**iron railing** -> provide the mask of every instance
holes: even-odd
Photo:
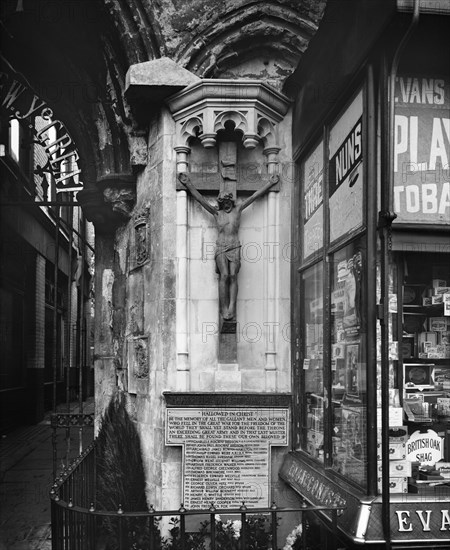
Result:
[[[151,506],[147,512],[127,512],[120,507],[115,511],[96,510],[95,505],[95,475],[95,442],[67,468],[57,478],[51,490],[52,550],[96,550],[103,547],[98,543],[105,520],[117,535],[115,547],[119,550],[132,550],[136,548],[144,550],[162,550],[158,526],[163,517],[176,522],[177,528],[177,550],[195,550],[199,545],[192,541],[192,532],[186,528],[186,521],[192,516],[209,521],[208,542],[210,550],[219,550],[216,521],[217,516],[239,518],[241,523],[238,544],[239,550],[246,550],[250,548],[248,540],[251,536],[250,519],[263,516],[267,521],[267,537],[270,542],[266,549],[281,550],[285,543],[284,537],[280,540],[280,519],[287,514],[294,515],[304,524],[305,513],[314,512],[324,512],[330,517],[333,529],[336,533],[338,515],[342,512],[343,508],[320,506],[306,506],[287,508],[279,508],[274,504],[267,508],[247,508],[244,502],[240,508],[215,509],[213,503],[209,509],[195,510],[188,510],[182,505],[178,510],[158,511]],[[145,542],[133,545],[129,538],[130,526],[137,526],[146,533]],[[300,546],[305,549],[311,548],[305,535]],[[299,524],[291,518],[292,528]],[[305,527],[302,532],[306,534]]]

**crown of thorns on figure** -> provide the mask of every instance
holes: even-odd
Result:
[[[234,206],[235,202],[235,201],[232,193],[223,193],[218,195],[217,201],[219,208],[220,209],[225,201],[229,201],[233,203]]]

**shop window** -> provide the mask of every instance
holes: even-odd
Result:
[[[331,315],[330,319],[331,339],[331,384],[333,461],[332,468],[363,486],[366,482],[366,463],[367,459],[366,436],[366,391],[367,383],[366,360],[366,338],[364,322],[363,297],[365,292],[364,277],[364,258],[362,242],[358,241],[346,246],[332,255],[331,268]]]
[[[300,445],[298,450],[323,463],[325,468],[366,489],[368,480],[367,361],[368,354],[366,317],[367,297],[367,235],[365,229],[365,201],[364,132],[365,116],[363,111],[364,88],[360,88],[349,100],[346,107],[331,120],[322,137],[306,154],[301,165],[301,202],[298,212],[302,250],[300,265],[301,296],[297,318],[301,336],[299,373],[297,377],[296,398],[299,418],[296,423],[300,432]]]
[[[9,128],[8,151],[10,157],[20,168],[25,176],[28,178],[30,174],[30,133],[28,129],[24,127],[24,123],[20,123],[17,119],[11,119],[9,122]]]
[[[391,393],[400,395],[400,415],[391,414],[389,419],[390,445],[394,451],[401,447],[401,454],[392,453],[390,463],[390,491],[449,498],[450,456],[450,263],[446,254],[419,253],[397,254],[396,261],[398,312],[394,319],[397,323],[396,331],[391,332],[391,348],[399,351],[394,357],[394,388]],[[403,472],[402,476],[397,475],[398,471]]]
[[[302,279],[303,293],[303,304],[304,334],[303,384],[306,396],[304,417],[306,421],[303,428],[303,448],[313,457],[323,460],[324,456],[324,375],[323,352],[323,264],[322,262],[304,271]]]

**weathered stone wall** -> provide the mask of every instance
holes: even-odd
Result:
[[[98,415],[103,411],[116,386],[127,393],[129,410],[139,429],[147,481],[147,500],[157,508],[177,508],[182,500],[182,449],[164,445],[165,411],[164,391],[209,392],[290,392],[290,260],[293,253],[290,244],[291,197],[294,180],[292,163],[290,110],[278,126],[280,189],[256,201],[243,213],[239,236],[242,246],[242,266],[239,274],[237,367],[232,372],[222,371],[218,361],[218,283],[213,252],[217,231],[214,219],[183,191],[177,191],[176,124],[165,104],[152,103],[150,93],[147,100],[134,105],[130,94],[131,111],[140,122],[127,136],[139,136],[139,162],[133,165],[136,172],[136,201],[129,219],[112,234],[102,233],[97,236],[96,321],[96,398]],[[148,21],[145,32],[134,17],[125,37],[130,46],[140,33],[151,52],[150,59],[157,54],[168,56],[200,77],[215,77],[259,79],[280,89],[283,81],[296,65],[316,27],[323,3],[272,2],[251,4],[243,1],[220,2],[164,0],[160,3],[147,3],[139,17]],[[276,475],[287,447],[271,449],[272,496],[281,505],[287,501]],[[264,147],[262,143],[252,150],[241,149],[242,160],[256,164],[261,175],[266,172]],[[197,163],[208,162],[210,153],[199,144]],[[117,19],[121,11],[113,0],[110,4],[118,29],[126,23]],[[186,276],[187,295],[180,300],[180,281]],[[187,320],[181,335],[179,319],[182,314]],[[215,202],[217,192],[206,196]],[[147,137],[146,156],[143,145]]]

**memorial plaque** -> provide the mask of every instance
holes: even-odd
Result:
[[[248,507],[269,507],[270,455],[270,446],[286,446],[288,442],[288,409],[250,409],[176,408],[167,410],[166,435],[166,445],[183,445],[183,503],[189,509],[207,508],[213,503],[217,508],[238,507],[244,500]]]

